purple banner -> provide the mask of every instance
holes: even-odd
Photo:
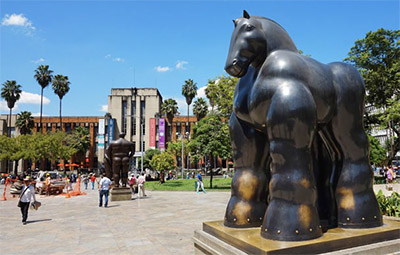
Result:
[[[165,119],[161,118],[159,120],[159,149],[165,149]]]

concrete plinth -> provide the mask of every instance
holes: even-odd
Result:
[[[400,249],[400,222],[389,220],[384,220],[384,226],[376,228],[360,229],[347,229],[337,228],[328,230],[322,237],[313,240],[294,242],[289,242],[269,240],[262,238],[260,234],[260,228],[238,229],[225,227],[222,221],[204,222],[202,231],[195,231],[194,239],[195,254],[235,254],[239,255],[248,254],[318,254],[336,251],[337,254],[357,254],[357,252],[368,251],[378,254],[386,254],[398,252]]]
[[[113,201],[122,201],[131,200],[132,196],[131,189],[127,187],[119,187],[117,188],[115,187],[111,189],[110,194],[110,200]]]

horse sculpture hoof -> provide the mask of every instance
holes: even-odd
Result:
[[[228,227],[240,228],[257,227],[261,226],[264,215],[266,208],[266,203],[264,202],[249,201],[241,200],[236,197],[231,197],[230,201],[227,208],[224,223],[224,225]]]

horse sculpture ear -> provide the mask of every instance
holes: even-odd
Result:
[[[235,28],[237,25],[237,20],[232,20],[234,24]]]
[[[247,19],[250,19],[250,15],[248,14],[246,10],[243,10],[243,17]]]

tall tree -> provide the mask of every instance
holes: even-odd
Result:
[[[186,80],[184,85],[182,87],[182,94],[185,98],[187,103],[187,128],[189,124],[189,107],[192,102],[193,98],[197,95],[197,84],[191,79],[187,79],[189,80]],[[183,130],[182,132],[184,132]]]
[[[49,69],[49,66],[47,65],[41,65],[35,70],[35,74],[34,77],[41,87],[41,98],[40,117],[40,128],[42,128],[42,119],[43,101],[43,91],[51,82],[53,77],[52,73],[53,71]]]
[[[14,108],[16,101],[20,100],[21,90],[21,85],[17,84],[18,83],[14,80],[7,80],[7,81],[3,83],[3,87],[1,89],[1,97],[7,101],[7,105],[10,110],[9,117],[8,133],[8,137],[11,137],[11,124],[12,108]]]
[[[399,119],[392,114],[399,105],[394,102],[399,102],[400,98],[400,30],[388,30],[381,28],[374,32],[371,31],[366,34],[365,38],[356,41],[354,45],[344,60],[357,68],[363,77],[365,82],[367,93],[366,99],[368,108],[373,110],[366,112],[365,119],[368,124],[368,128],[374,128],[380,125],[390,130],[390,132],[396,134],[397,138],[393,135],[391,137],[391,147],[389,160],[393,159],[396,152],[400,150],[400,126]]]
[[[209,80],[207,87],[205,91],[210,103],[214,112],[214,106],[216,106],[217,110],[223,116],[225,121],[229,120],[231,114],[233,110],[233,99],[235,87],[237,82],[238,82],[238,78],[234,77],[226,76],[222,75],[217,77],[213,80]]]
[[[222,119],[220,114],[211,113],[206,117],[198,122],[194,128],[191,142],[194,145],[188,147],[195,150],[195,154],[200,154],[204,156],[212,156],[214,159],[214,168],[216,167],[215,162],[217,157],[224,159],[226,159],[231,156],[231,146],[229,132],[229,128],[227,124]],[[212,187],[212,183],[213,175],[214,170],[211,170],[210,187]]]
[[[59,112],[60,122],[60,130],[62,130],[62,100],[65,95],[66,94],[67,94],[70,88],[69,85],[70,83],[67,76],[61,75],[56,75],[53,80],[52,83],[52,87],[54,91],[55,94],[57,94],[60,100]]]
[[[150,162],[150,165],[152,168],[160,173],[159,175],[160,179],[160,183],[164,183],[164,171],[166,170],[170,170],[174,168],[174,160],[172,156],[169,152],[165,151],[164,150],[161,154],[157,154],[153,156]]]
[[[170,125],[172,125],[173,118],[174,116],[178,111],[178,106],[177,101],[171,98],[164,100],[162,104],[161,105],[161,111],[163,115],[167,117],[168,120],[169,126],[168,124],[167,127],[167,137],[169,137],[168,140],[171,136],[171,128],[169,125]]]
[[[206,116],[208,112],[208,106],[206,100],[203,98],[198,98],[194,103],[193,109],[193,113],[194,113],[198,121]]]
[[[30,134],[34,126],[34,120],[31,114],[31,112],[26,111],[22,111],[22,112],[17,114],[16,127],[18,127],[20,129],[20,133],[24,135],[25,134]]]
[[[78,126],[72,133],[69,137],[66,138],[66,143],[71,147],[77,151],[77,158],[80,159],[81,163],[83,163],[83,159],[85,156],[90,147],[90,135],[88,130],[84,127]]]

